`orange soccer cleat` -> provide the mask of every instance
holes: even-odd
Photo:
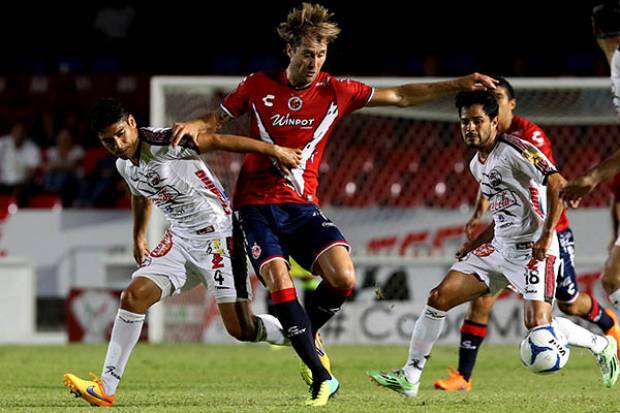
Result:
[[[617,354],[620,359],[620,326],[617,317],[615,313],[612,309],[606,308],[603,310],[611,317],[614,322],[611,328],[603,333],[608,336],[612,336],[616,341],[618,346]]]
[[[450,368],[448,372],[449,374],[448,379],[439,379],[434,382],[434,387],[437,389],[447,391],[470,391],[472,387],[471,379],[470,381],[465,380],[458,370]]]

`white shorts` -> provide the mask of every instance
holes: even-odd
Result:
[[[618,247],[620,247],[620,234],[616,240],[614,245]]]
[[[486,243],[471,252],[460,261],[454,264],[450,269],[462,273],[475,275],[489,287],[490,293],[494,295],[502,289],[510,285],[526,300],[545,301],[552,304],[555,294],[556,278],[559,270],[560,262],[557,252],[557,248],[551,248],[545,260],[539,262],[531,257],[531,249],[521,255],[507,257],[497,250],[490,243]],[[553,243],[557,247],[557,240]]]
[[[203,239],[195,240],[180,237],[167,230],[162,240],[159,244],[145,259],[139,269],[133,273],[132,278],[139,277],[149,278],[161,288],[162,292],[161,299],[191,289],[200,283],[204,284],[215,297],[217,303],[228,303],[251,299],[251,292],[247,270],[247,262],[244,249],[239,247],[234,249],[238,256],[233,256],[232,233],[211,233]]]

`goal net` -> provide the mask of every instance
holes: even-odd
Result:
[[[320,166],[320,183],[318,195],[321,206],[343,231],[352,245],[359,287],[356,301],[407,300],[419,303],[451,264],[454,250],[463,242],[463,224],[469,218],[478,188],[467,168],[472,155],[463,145],[452,95],[431,103],[411,108],[368,108],[353,113],[339,122],[329,141]],[[518,103],[515,113],[538,123],[551,139],[558,168],[567,179],[576,177],[614,151],[620,141],[618,118],[611,103],[609,78],[509,78],[515,89]],[[226,77],[154,77],[151,82],[151,125],[160,127],[170,126],[176,121],[193,119],[218,106],[224,96],[235,88],[242,78]],[[609,186],[605,184],[583,201],[587,210],[570,214],[575,232],[588,233],[585,249],[577,240],[578,258],[583,274],[591,277],[605,255],[604,245],[609,237],[608,221],[604,210],[609,198]],[[240,155],[219,152],[206,155],[206,160],[231,194],[242,162]],[[179,296],[170,306],[169,319],[179,324],[183,314],[193,314],[202,320],[193,320],[198,326],[210,317],[203,310],[196,312],[172,309],[172,305],[196,304],[195,296],[188,301]],[[376,87],[440,80],[431,78],[413,79],[361,78],[363,82]],[[240,118],[226,126],[226,131],[244,135],[248,130],[248,118]],[[430,282],[415,278],[421,271],[438,273]],[[263,303],[257,302],[254,307],[261,309]],[[264,294],[262,288],[258,288],[259,297]],[[152,242],[159,236],[155,230]]]

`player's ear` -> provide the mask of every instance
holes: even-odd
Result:
[[[135,128],[137,125],[137,123],[134,116],[130,114],[129,114],[127,119],[127,123],[133,128]]]
[[[510,99],[509,104],[512,111],[517,107],[517,103],[516,99]]]
[[[286,52],[289,58],[292,59],[295,52],[295,47],[293,46],[289,43],[287,43],[286,48]]]

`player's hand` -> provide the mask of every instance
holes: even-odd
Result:
[[[293,168],[299,166],[301,159],[301,155],[302,151],[299,149],[284,147],[278,145],[274,145],[274,156],[276,160],[276,167],[283,176],[287,176]]]
[[[455,258],[460,261],[461,260],[472,250],[473,250],[473,245],[470,241],[466,241],[457,251],[455,254]]]
[[[541,261],[545,259],[547,255],[547,251],[551,245],[553,236],[555,236],[555,232],[552,232],[548,234],[543,233],[539,239],[533,244],[532,249],[532,257],[539,261]]]
[[[201,131],[201,125],[197,122],[193,122],[179,122],[175,123],[172,129],[172,133],[171,142],[172,147],[176,147],[181,141],[185,136],[189,136],[195,145],[198,146],[198,137]]]
[[[561,190],[559,196],[568,206],[575,208],[578,206],[583,197],[593,190],[597,186],[598,182],[590,176],[586,175],[567,183]]]
[[[482,221],[478,218],[472,217],[466,224],[464,228],[464,231],[468,240],[473,240],[475,236],[476,230],[479,226],[481,222]]]
[[[133,254],[135,260],[138,265],[141,265],[146,257],[148,256],[150,252],[148,248],[148,245],[144,237],[140,237],[134,241],[134,245]]]
[[[499,82],[492,77],[485,75],[476,72],[464,77],[457,79],[459,90],[464,91],[489,90],[488,89],[494,90]]]

